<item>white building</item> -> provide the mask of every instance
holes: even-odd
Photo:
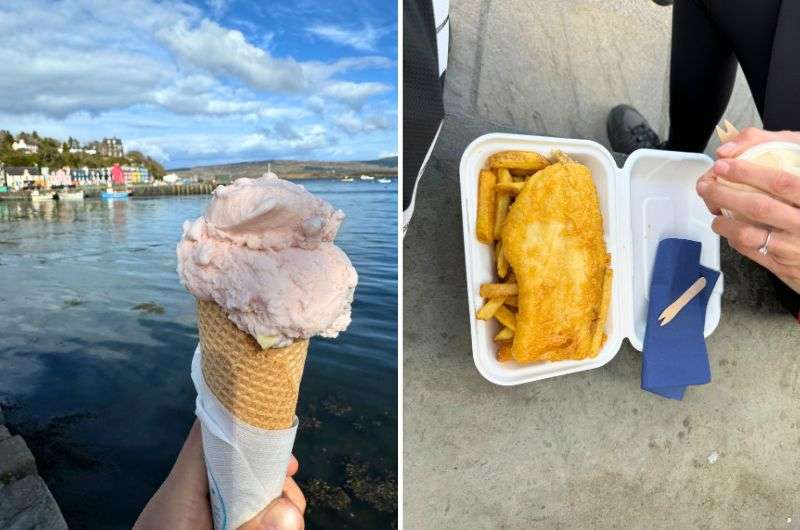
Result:
[[[15,151],[22,151],[29,154],[34,154],[38,152],[38,145],[34,144],[27,144],[23,138],[19,140],[12,143],[12,149]]]

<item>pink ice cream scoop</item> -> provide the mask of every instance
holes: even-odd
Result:
[[[346,254],[332,242],[345,215],[301,186],[270,175],[257,179],[240,178],[228,186],[218,186],[204,215],[193,221],[184,222],[182,239],[177,248],[178,272],[182,284],[198,299],[212,300],[222,307],[237,326],[254,337],[264,347],[278,347],[316,335],[335,337],[349,325],[352,300],[357,281],[357,274]]]

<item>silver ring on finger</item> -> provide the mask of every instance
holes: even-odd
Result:
[[[759,253],[765,256],[769,253],[768,247],[771,239],[772,233],[772,228],[767,228],[767,231],[766,236],[764,242],[760,248],[758,250]]]

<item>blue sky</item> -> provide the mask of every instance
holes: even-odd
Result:
[[[250,1],[246,0],[63,0],[4,0],[0,5],[0,127],[14,132],[35,130],[44,135],[87,141],[113,135],[121,137],[126,149],[139,149],[170,167],[264,159],[366,160],[396,154],[397,109],[397,13],[395,0]]]

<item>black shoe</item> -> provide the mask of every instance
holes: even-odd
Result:
[[[613,151],[625,154],[629,154],[638,149],[647,148],[659,149],[664,147],[658,136],[643,116],[635,109],[628,105],[618,105],[611,110],[607,119],[607,134]]]
[[[673,5],[673,0],[653,0],[654,3],[661,6],[669,6]]]

